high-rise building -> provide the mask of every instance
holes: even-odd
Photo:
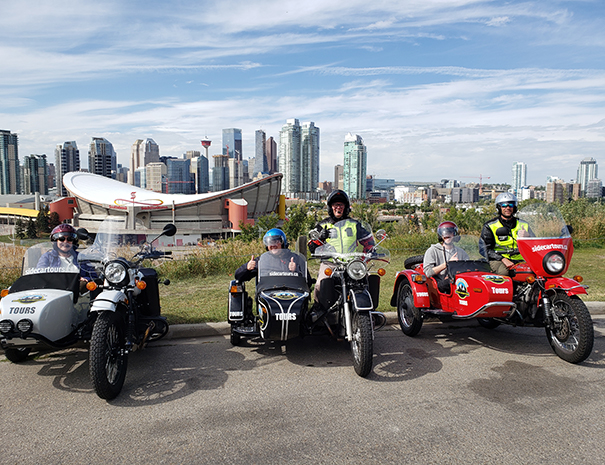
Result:
[[[222,133],[223,135],[223,141],[222,151],[223,155],[227,155],[231,158],[235,158],[241,161],[243,156],[242,151],[242,130],[235,128],[229,128],[227,129],[223,129]]]
[[[301,128],[298,119],[288,119],[280,132],[279,157],[279,172],[283,174],[281,190],[286,196],[295,197],[300,192],[301,151]]]
[[[512,169],[512,189],[516,196],[520,197],[521,189],[527,185],[527,167],[526,163],[522,162],[513,162]]]
[[[319,182],[319,150],[320,132],[319,128],[315,126],[313,122],[305,122],[301,128],[301,192],[314,192]]]
[[[598,166],[596,160],[593,158],[588,157],[583,159],[580,163],[577,173],[577,181],[580,185],[582,195],[586,195],[586,191],[590,180],[598,178]]]
[[[344,165],[335,165],[334,170],[334,180],[332,185],[333,189],[343,189]]]
[[[164,192],[170,194],[195,194],[195,181],[190,171],[191,159],[176,159],[172,158],[167,160],[166,165],[167,170],[166,177],[166,187]]]
[[[155,163],[150,163],[145,166],[146,189],[151,190],[157,192],[163,192],[162,188],[164,183],[167,172],[167,168],[165,164],[161,162]]]
[[[209,192],[209,164],[208,160],[205,156],[201,155],[191,159],[191,165],[190,170],[195,179],[195,183],[196,193],[205,193]]]
[[[349,133],[345,137],[344,152],[343,190],[347,193],[351,200],[364,200],[366,197],[366,182],[367,160],[367,152],[363,140],[359,135],[355,135]]]
[[[260,173],[269,174],[268,159],[267,161],[266,133],[262,130],[257,130],[255,133],[255,161],[254,166],[252,172],[252,177],[254,177]]]
[[[156,163],[160,161],[159,148],[158,144],[151,138],[144,139],[146,140],[139,139],[135,141],[131,147],[130,170],[128,176],[128,183],[134,186],[134,174],[137,169],[145,166],[150,163]]]
[[[266,140],[266,157],[268,166],[269,174],[273,174],[278,172],[278,163],[277,161],[278,157],[277,144],[272,136]]]
[[[104,138],[93,137],[89,147],[88,157],[89,165],[89,172],[111,178],[113,173],[117,170],[117,156],[112,144]]]
[[[603,197],[603,188],[602,181],[596,178],[591,180],[587,182],[586,197],[589,198],[599,198]]]
[[[213,176],[212,190],[216,192],[226,190],[229,188],[229,155],[214,155],[213,158],[214,159]]]
[[[18,135],[6,130],[0,130],[0,194],[16,194],[21,192],[20,168],[18,154]]]
[[[134,183],[133,185],[138,187],[145,188],[146,188],[146,167],[143,166],[136,169],[134,175]]]
[[[56,176],[56,171],[55,166],[53,163],[49,163],[48,166],[48,174],[47,185],[50,190],[56,186],[55,182]]]
[[[80,170],[80,157],[79,150],[75,141],[67,141],[62,144],[58,144],[55,149],[56,171],[56,179],[55,183],[57,188],[57,195],[64,197],[69,194],[63,185],[63,177],[66,173]]]
[[[227,188],[232,189],[237,187],[243,184],[244,174],[244,162],[235,158],[228,158],[228,166],[229,184]]]
[[[29,194],[38,193],[46,195],[48,194],[48,182],[49,172],[45,153],[40,155],[32,154],[25,157],[23,166],[24,170],[23,183],[23,194]]]

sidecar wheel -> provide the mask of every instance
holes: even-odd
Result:
[[[498,327],[501,323],[497,321],[492,318],[477,318],[477,323],[478,321],[479,325],[487,329],[494,329]]]
[[[546,327],[546,334],[550,344],[556,354],[562,359],[571,363],[580,363],[590,356],[593,347],[594,339],[594,334],[593,323],[589,312],[583,301],[578,296],[569,296],[563,292],[557,292],[556,296],[552,301],[552,311],[557,313],[562,322],[557,327],[553,328]]]
[[[409,283],[405,282],[399,286],[397,302],[397,310],[398,320],[403,333],[408,336],[412,337],[418,334],[422,326],[423,322],[421,311],[413,305],[413,295],[411,287]]]
[[[373,359],[373,346],[372,329],[370,317],[368,313],[361,314],[353,311],[352,318],[352,326],[353,338],[351,342],[351,349],[354,361],[354,367],[355,371],[359,376],[364,377],[368,376],[372,369]]]
[[[107,311],[99,314],[94,325],[90,345],[89,361],[91,378],[96,393],[101,399],[111,400],[119,394],[124,384],[127,367],[127,354],[124,347],[124,321],[120,314]]]
[[[5,355],[7,359],[13,363],[20,363],[26,360],[28,356],[31,351],[31,348],[6,348],[5,351]]]
[[[233,328],[231,328],[230,337],[230,341],[233,346],[239,346],[241,343],[241,336],[238,334],[234,332]]]

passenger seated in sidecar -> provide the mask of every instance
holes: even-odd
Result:
[[[459,241],[460,237],[457,225],[453,222],[447,221],[441,223],[437,229],[439,243],[433,245],[425,252],[423,262],[423,270],[428,279],[432,279],[436,282],[438,290],[443,293],[451,294],[451,285],[454,281],[453,277],[449,271],[451,265],[460,261],[468,261],[469,257],[466,251],[454,244]]]

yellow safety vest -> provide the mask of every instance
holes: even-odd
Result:
[[[504,241],[496,234],[496,230],[504,226],[499,219],[489,225],[489,226],[494,236],[496,244],[494,250],[499,253],[505,258],[512,260],[523,260],[522,254],[515,254],[513,255],[502,252],[514,248],[519,231],[522,230],[529,231],[529,225],[525,221],[517,220],[517,224],[511,231],[511,235],[507,236]]]
[[[326,243],[334,247],[337,253],[349,253],[357,251],[358,246],[363,247],[359,244],[357,239],[359,222],[355,220],[347,219],[338,222],[338,227],[330,223],[325,225],[329,230],[330,236],[326,241]]]

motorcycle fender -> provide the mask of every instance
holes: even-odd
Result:
[[[350,290],[350,298],[352,305],[353,310],[358,311],[373,311],[374,309],[371,296],[367,289],[356,291]]]
[[[127,298],[125,294],[121,291],[115,290],[107,290],[99,294],[91,303],[90,312],[111,311],[115,311],[119,302],[126,302]]]
[[[391,298],[391,306],[396,307],[399,289],[399,286],[405,284],[406,280],[410,284],[413,294],[415,308],[430,308],[431,306],[427,282],[421,283],[417,283],[412,279],[412,275],[417,275],[418,273],[412,270],[405,270],[399,272],[396,277],[393,294]]]
[[[561,289],[565,291],[567,295],[572,295],[587,294],[585,286],[579,283],[575,280],[570,278],[562,277],[557,278],[548,279],[545,286],[547,288],[556,288]]]

